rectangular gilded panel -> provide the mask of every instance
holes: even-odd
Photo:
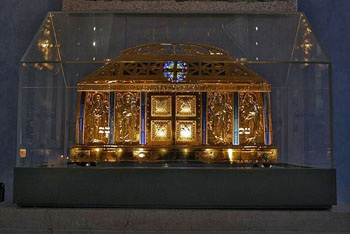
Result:
[[[138,143],[140,139],[140,93],[136,92],[117,92],[115,99],[115,139],[116,143]]]
[[[172,124],[171,120],[152,120],[151,123],[151,140],[153,143],[157,142],[172,143]]]
[[[110,131],[109,122],[109,115],[110,101],[108,92],[87,92],[85,99],[85,106],[84,136],[84,144],[92,144],[96,143],[103,144],[107,144],[109,140]]]
[[[219,93],[209,92],[207,95],[208,115],[207,119],[208,119],[207,123],[208,143],[211,144],[232,144],[233,140],[233,94],[225,92]]]
[[[171,109],[172,103],[172,97],[169,95],[152,95],[151,98],[151,116],[154,117],[171,117],[172,115],[172,107]]]
[[[196,117],[196,96],[194,95],[177,95],[176,98],[176,116],[181,117]]]
[[[176,123],[176,141],[182,141],[191,142],[195,142],[196,140],[196,121],[194,120],[177,120]]]
[[[239,139],[240,145],[260,145],[264,144],[264,122],[263,118],[264,114],[263,101],[262,93],[257,93],[249,92],[251,93],[239,93]]]

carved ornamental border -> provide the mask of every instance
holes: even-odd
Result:
[[[120,84],[104,85],[92,84],[82,85],[78,85],[78,91],[144,91],[149,92],[153,91],[172,92],[180,91],[189,92],[206,92],[211,91],[222,92],[226,91],[235,92],[271,92],[271,85],[266,83],[256,84],[252,83],[248,84],[242,84],[214,83],[212,84],[160,84]]]

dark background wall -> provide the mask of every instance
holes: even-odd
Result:
[[[12,193],[13,169],[15,165],[16,145],[17,100],[18,78],[18,69],[20,59],[48,11],[56,11],[61,9],[61,0],[2,0],[0,8],[0,20],[1,24],[0,31],[0,182],[4,182],[6,186],[6,198],[7,202],[11,202]],[[333,63],[334,118],[334,145],[335,165],[337,169],[338,183],[338,201],[350,204],[350,156],[347,155],[350,150],[350,106],[349,102],[350,98],[350,67],[348,64],[350,61],[350,13],[350,0],[299,0],[299,11],[305,12],[321,42],[330,56]]]
[[[338,200],[350,204],[350,158],[348,154],[350,151],[350,87],[350,68],[349,64],[350,60],[350,0],[298,0],[299,10],[305,13],[318,37],[331,59],[333,67],[332,71],[333,79],[333,84],[334,120],[334,144],[335,166],[337,170],[338,196]]]
[[[27,47],[31,41],[48,11],[60,10],[62,0],[1,0],[0,5],[0,22],[2,25],[0,28],[0,115],[0,182],[4,182],[6,187],[6,192],[5,197],[7,202],[11,202],[12,198],[13,168],[15,165],[17,125],[17,102],[19,69],[19,62]]]

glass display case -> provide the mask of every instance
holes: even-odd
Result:
[[[331,63],[303,13],[234,14],[118,13],[81,13],[49,12],[21,60],[20,68],[17,159],[17,168],[35,168],[79,170],[88,166],[96,169],[141,168],[214,168],[236,170],[270,171],[296,169],[333,169],[332,140],[332,106]]]

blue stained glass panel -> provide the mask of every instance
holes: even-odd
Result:
[[[176,82],[182,82],[180,81],[184,80],[186,73],[187,72],[177,72],[177,78]]]
[[[164,77],[168,79],[168,81],[173,82],[179,82],[183,81],[186,77],[187,71],[186,73],[187,66],[186,62],[182,61],[167,61],[163,66],[163,73]]]
[[[164,64],[163,69],[173,69],[174,67],[174,61],[168,61]]]
[[[187,69],[187,64],[183,61],[178,61],[177,64],[177,68],[180,69]]]

